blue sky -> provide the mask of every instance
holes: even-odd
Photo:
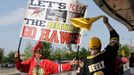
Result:
[[[0,0],[0,11],[1,9],[0,16],[0,48],[4,48],[5,49],[5,53],[7,53],[12,50],[14,51],[17,50],[19,42],[19,36],[21,31],[21,27],[23,22],[24,14],[25,16],[25,11],[27,3],[27,0]],[[101,40],[103,44],[103,48],[104,47],[107,45],[109,38],[109,34],[108,30],[104,24],[102,19],[101,19],[94,23],[93,22],[92,29],[89,31],[84,31],[83,35],[83,39],[81,43],[81,47],[83,47],[87,48],[88,46],[88,41],[90,37],[95,36],[99,37]],[[131,39],[133,39],[133,46],[134,44],[134,32],[129,32],[127,28],[123,25],[117,21],[108,16],[110,24],[112,25],[119,34],[121,38],[120,40],[122,44],[129,44],[131,43]],[[86,17],[94,17],[100,15],[105,15],[107,16],[101,9],[98,8],[92,0],[82,0],[84,3],[88,5],[88,12]],[[21,46],[21,50],[22,52],[28,42],[33,42],[34,40],[27,39],[23,39],[22,42]],[[54,46],[56,46],[55,44]]]

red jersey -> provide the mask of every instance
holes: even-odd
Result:
[[[16,68],[22,72],[28,73],[28,75],[36,75],[38,73],[40,75],[48,75],[56,73],[58,73],[60,70],[61,72],[68,71],[72,70],[71,65],[69,63],[59,64],[55,62],[51,61],[47,59],[42,59],[39,63],[39,65],[37,65],[37,62],[34,57],[30,58],[28,60],[21,62],[21,60],[17,60],[16,63]]]

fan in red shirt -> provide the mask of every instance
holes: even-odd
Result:
[[[44,58],[43,58],[42,54],[43,52],[43,48],[41,42],[42,41],[38,41],[36,45],[32,48],[33,53],[34,53],[32,57],[24,61],[21,60],[19,56],[19,53],[15,53],[16,63],[16,68],[20,71],[26,73],[28,73],[28,75],[48,75],[57,73],[67,71],[73,70],[72,69],[71,65],[75,63],[74,61],[70,61],[69,63],[59,64],[48,59]]]

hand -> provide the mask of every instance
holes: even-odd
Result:
[[[104,16],[103,17],[103,22],[106,23],[110,23],[108,21],[108,17]]]
[[[20,54],[16,51],[14,56],[15,58],[19,58],[20,56]]]
[[[71,65],[77,65],[78,64],[78,60],[74,60],[77,58],[75,58],[69,62]]]

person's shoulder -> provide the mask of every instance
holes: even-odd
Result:
[[[33,58],[35,57],[30,57],[27,59],[25,60],[30,60],[30,61],[35,59]]]
[[[31,60],[35,59],[31,57],[26,60]]]
[[[52,62],[54,61],[44,58],[43,57],[42,61],[48,62]]]

